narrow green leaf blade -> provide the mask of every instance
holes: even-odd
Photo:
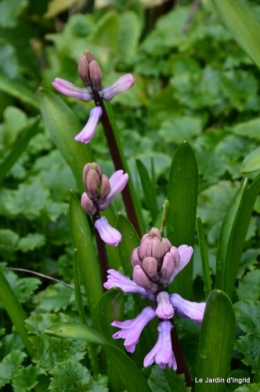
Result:
[[[235,314],[229,297],[223,292],[219,290],[213,290],[208,299],[202,324],[202,325],[197,358],[196,377],[197,380],[202,379],[202,382],[196,382],[195,387],[195,392],[222,392],[226,391],[226,381],[229,368],[235,336],[236,324]],[[220,380],[209,384],[205,382],[208,378]]]
[[[193,151],[190,145],[184,141],[176,150],[174,154],[170,171],[168,189],[168,200],[170,204],[167,219],[167,236],[174,246],[178,247],[183,244],[193,246],[194,242],[198,184],[198,169],[196,159]],[[192,284],[192,261],[178,275],[171,286],[170,291],[175,291],[188,298],[191,298]]]
[[[152,392],[148,385],[144,377],[141,372],[131,359],[123,351],[112,345],[108,343],[108,342],[103,336],[93,329],[86,326],[81,325],[77,324],[52,324],[45,332],[47,334],[58,337],[81,340],[98,344],[104,346],[109,354],[110,360],[114,363],[117,368],[120,375],[127,391],[130,392],[142,391],[143,392]]]
[[[151,214],[152,220],[154,223],[159,213],[159,211],[157,205],[155,188],[154,187],[150,178],[147,170],[143,163],[138,159],[136,161],[138,171],[143,189],[144,194],[147,206]]]
[[[72,170],[77,182],[79,189],[83,191],[82,174],[83,168],[86,163],[93,161],[93,157],[92,152],[89,146],[74,140],[75,135],[81,130],[80,123],[70,108],[66,105],[62,99],[52,92],[45,89],[40,89],[40,103],[43,119],[46,127],[50,133],[55,144]]]
[[[260,191],[260,176],[258,176],[248,187],[248,179],[244,180],[233,201],[223,223],[220,235],[219,246],[219,250],[217,256],[217,269],[216,284],[217,288],[223,289],[230,297],[233,293],[239,265],[247,232],[256,198]]]
[[[259,43],[260,29],[260,23],[255,11],[251,4],[247,4],[245,1],[237,0],[213,0],[220,15],[224,23],[230,31],[239,44],[258,66],[260,68],[260,47]]]
[[[229,210],[228,210],[222,225],[219,239],[219,243],[217,256],[216,263],[216,288],[226,291],[225,284],[224,284],[226,273],[227,268],[227,264],[232,263],[234,268],[234,255],[229,259],[232,243],[232,238],[234,230],[238,230],[237,224],[239,224],[239,211],[242,205],[244,196],[248,186],[248,181],[246,178],[242,183],[239,189],[231,203]],[[237,239],[236,238],[237,246],[240,246]]]
[[[12,147],[3,158],[3,159],[0,164],[0,182],[3,180],[8,172],[26,148],[29,142],[39,131],[38,122],[39,124],[39,117],[37,117],[28,125],[25,128],[21,129],[21,135],[15,142]]]
[[[25,84],[9,78],[4,74],[0,71],[0,90],[1,90],[14,97],[17,98],[26,104],[28,104],[35,108],[35,109],[39,109],[39,103],[38,98]]]
[[[89,307],[93,320],[95,320],[98,303],[103,293],[100,273],[100,269],[93,241],[93,237],[85,213],[75,195],[71,194],[69,210],[69,217],[71,234],[73,247],[77,249],[77,260],[81,278],[87,296]]]
[[[200,216],[197,216],[197,229],[199,244],[201,257],[203,273],[204,286],[205,296],[207,299],[212,289],[211,284],[210,270],[209,266],[208,253],[208,249],[205,237],[205,235],[202,223]]]
[[[126,275],[130,277],[133,271],[133,267],[131,263],[131,255],[133,250],[140,245],[140,239],[133,226],[129,220],[125,217],[123,215],[119,215],[117,223],[117,228],[122,235],[122,240],[118,247],[120,257],[122,266]]]

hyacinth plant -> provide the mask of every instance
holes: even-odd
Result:
[[[133,182],[109,101],[118,95],[134,87],[135,79],[131,74],[125,74],[109,86],[103,88],[102,65],[91,51],[86,50],[78,61],[78,74],[85,85],[81,87],[58,77],[52,83],[54,91],[40,89],[40,99],[42,118],[55,143],[73,172],[81,195],[71,192],[69,211],[71,237],[74,250],[74,282],[75,300],[79,318],[75,320],[44,325],[43,334],[55,342],[65,339],[71,342],[82,340],[87,343],[87,353],[84,363],[94,376],[107,374],[109,391],[181,391],[194,389],[198,392],[209,391],[225,392],[228,383],[231,359],[236,331],[235,313],[232,304],[239,265],[247,231],[254,204],[260,189],[260,176],[250,180],[245,178],[231,203],[221,227],[216,258],[216,275],[214,283],[210,274],[209,259],[203,224],[200,217],[196,215],[199,180],[199,173],[194,151],[184,140],[174,152],[169,174],[167,200],[158,208],[153,178],[141,161],[137,161],[137,168],[149,215],[149,221],[143,212],[138,194]],[[260,55],[253,38],[250,42],[246,36],[236,28],[238,22],[250,32],[251,25],[260,29],[252,13],[237,2],[216,0],[216,4],[225,22],[243,47],[259,66]],[[32,328],[25,328],[26,314],[0,271],[0,298],[14,325],[29,356],[37,359],[37,339]],[[98,124],[102,124],[108,151],[113,161],[114,171],[109,178],[98,163],[98,157],[93,154],[91,147],[95,142],[95,134]],[[78,99],[93,105],[82,129],[74,113],[56,92],[73,99]],[[204,290],[198,290],[193,283],[193,268],[198,259],[203,271]],[[120,198],[122,193],[122,214],[115,211],[114,202]],[[197,238],[199,254],[194,262],[193,256]],[[191,341],[185,344],[185,329],[190,331]],[[257,391],[260,378],[256,372],[254,383]],[[229,18],[226,17],[225,6],[230,6]]]

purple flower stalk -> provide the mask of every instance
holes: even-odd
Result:
[[[121,328],[121,331],[116,332],[113,336],[114,339],[118,339],[120,338],[125,339],[124,345],[127,351],[131,353],[135,351],[136,344],[138,343],[141,333],[143,329],[155,316],[155,310],[151,307],[145,307],[142,311],[136,318],[132,320],[128,320],[120,322],[121,321],[115,321],[110,324],[116,327]]]
[[[172,348],[171,337],[171,330],[174,326],[168,321],[163,321],[159,323],[158,330],[158,338],[157,342],[153,348],[146,356],[144,359],[144,367],[148,367],[154,362],[159,365],[164,370],[167,365],[174,370],[177,370],[177,365]]]
[[[107,219],[103,216],[95,221],[94,225],[98,232],[102,240],[106,243],[113,246],[117,246],[120,242],[122,238],[121,233],[117,230],[111,226],[109,224]]]

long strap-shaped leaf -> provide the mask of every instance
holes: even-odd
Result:
[[[76,197],[72,193],[70,201],[69,216],[72,241],[73,247],[77,249],[77,262],[81,278],[87,297],[92,320],[96,320],[96,314],[98,303],[103,293],[100,273],[100,269],[96,254],[95,248],[93,242],[93,237],[85,213]]]
[[[193,247],[194,242],[198,185],[198,169],[196,159],[193,151],[191,147],[187,142],[183,142],[179,146],[174,154],[170,171],[168,189],[168,198],[170,205],[167,217],[167,236],[174,246],[179,246],[183,243]],[[192,261],[185,268],[175,279],[169,291],[176,291],[187,298],[191,297],[192,287]]]
[[[82,172],[85,164],[93,161],[93,155],[88,145],[74,141],[74,137],[81,129],[79,121],[70,108],[66,105],[62,99],[50,91],[41,88],[40,93],[40,105],[44,123],[50,134],[55,144],[72,170],[77,182],[79,189],[83,191]]]
[[[129,392],[134,392],[138,391],[147,392],[152,392],[141,372],[131,359],[120,349],[112,345],[101,335],[93,329],[83,325],[75,324],[55,324],[47,328],[45,332],[53,336],[71,339],[81,340],[98,344],[104,347],[108,353],[110,361],[114,364],[118,371],[125,386],[125,389]]]
[[[247,179],[242,182],[241,186],[231,204],[229,211],[228,211],[222,226],[219,242],[219,249],[217,255],[217,264],[216,287],[225,291],[230,297],[233,294],[235,282],[243,248],[255,201],[257,196],[260,191],[260,176],[258,176],[249,187]]]
[[[219,392],[226,391],[226,382],[227,374],[229,369],[231,356],[235,337],[236,321],[234,311],[229,297],[223,292],[219,290],[213,290],[208,299],[201,330],[197,359],[196,369],[195,390],[197,392]]]
[[[238,0],[213,0],[220,15],[223,21],[234,37],[241,46],[245,51],[260,68],[260,47],[259,43],[260,29],[260,24],[259,19],[257,19],[255,10],[251,7],[244,1]]]

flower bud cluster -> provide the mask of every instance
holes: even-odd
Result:
[[[83,208],[88,215],[94,215],[99,207],[101,205],[105,202],[111,190],[111,188],[108,177],[102,173],[100,166],[96,162],[86,164],[83,170],[83,182],[85,189],[85,193],[83,193],[81,203]]]
[[[102,87],[102,72],[100,67],[98,63],[95,58],[94,54],[90,51],[86,50],[83,54],[78,63],[78,73],[82,80],[85,85],[85,86],[90,87],[94,90],[96,91],[100,91]]]
[[[164,286],[170,284],[174,276],[174,271],[180,263],[180,255],[177,248],[173,246],[167,238],[162,238],[160,231],[156,228],[152,228],[148,233],[143,236],[139,247],[134,249],[131,257],[131,261],[134,268],[133,273],[133,278],[136,283],[150,293],[155,294],[162,290]]]

